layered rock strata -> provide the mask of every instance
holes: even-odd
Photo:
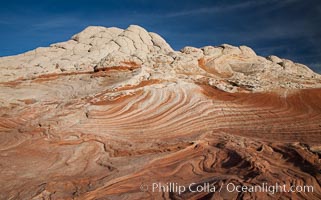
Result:
[[[54,44],[14,56],[0,58],[0,199],[203,199],[321,199],[321,193],[321,88],[321,77],[306,66],[276,56],[262,57],[246,46],[235,47],[230,45],[208,46],[202,48],[186,47],[179,51],[174,51],[163,38],[138,26],[133,25],[124,30],[118,28],[90,27],[72,37],[69,41]],[[217,187],[231,183],[237,185],[284,184],[288,187],[309,185],[313,186],[313,192],[280,192],[272,194],[267,192],[231,192],[224,190],[213,192],[199,192],[151,191],[153,183],[171,183],[188,187],[192,183],[199,185],[207,183]]]

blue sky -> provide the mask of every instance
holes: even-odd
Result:
[[[122,28],[126,28],[131,24],[136,24],[144,27],[149,31],[156,32],[163,36],[174,49],[178,50],[185,46],[191,46],[200,47],[208,45],[219,45],[225,43],[236,45],[246,45],[251,47],[259,54],[265,56],[272,54],[306,64],[314,70],[321,73],[321,1],[315,0],[231,0],[227,1],[203,0],[190,1],[186,0],[165,0],[159,1],[135,0],[92,0],[88,1],[82,0],[73,1],[64,0],[38,1],[34,0],[24,1],[1,1],[0,12],[0,36],[1,40],[0,51],[0,56],[12,55],[24,52],[40,46],[47,46],[52,43],[66,40],[89,25],[113,26]]]

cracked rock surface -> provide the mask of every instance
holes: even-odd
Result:
[[[227,44],[197,48],[188,46],[177,52],[160,36],[134,24],[125,29],[90,26],[67,41],[36,49],[19,55],[0,58],[0,199],[203,199],[321,199],[321,88],[321,76],[304,65],[272,55],[265,58],[256,54],[252,49],[246,46],[235,47]],[[217,187],[231,183],[238,185],[280,184],[301,186],[312,185],[314,192],[276,193],[272,194],[264,192],[240,193],[223,190],[219,192],[200,192],[151,191],[150,187],[156,182],[165,184],[171,182],[188,187],[192,183],[202,184],[209,183]],[[141,183],[147,187],[142,192]]]

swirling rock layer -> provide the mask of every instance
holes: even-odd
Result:
[[[320,76],[303,65],[273,56],[266,58],[258,56],[249,47],[235,47],[228,45],[201,48],[186,47],[179,52],[173,50],[161,37],[138,26],[132,26],[125,30],[115,28],[91,27],[76,35],[69,41],[17,56],[0,58],[1,81],[0,90],[0,199],[321,199],[321,101]],[[245,186],[282,183],[288,186],[313,186],[313,192],[230,192],[223,188],[230,183]],[[221,191],[184,192],[160,190],[152,190],[153,183],[172,183],[188,187],[192,182],[196,186],[209,183],[217,188],[224,186]]]

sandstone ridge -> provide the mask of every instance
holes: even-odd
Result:
[[[178,199],[298,199],[321,200],[321,77],[303,65],[273,56],[265,58],[257,55],[251,48],[245,46],[235,47],[230,45],[208,46],[202,48],[186,47],[179,51],[174,51],[163,38],[138,26],[131,26],[124,30],[116,28],[90,27],[75,35],[68,41],[33,50],[20,55],[0,58],[0,199],[19,200],[23,199],[42,200],[75,199],[79,200]],[[283,184],[287,189],[291,186],[313,186],[313,192],[230,192],[224,189],[230,182],[239,187]],[[219,192],[206,191],[200,192],[150,191],[153,183],[176,183],[187,188],[192,183],[199,185],[209,184],[223,190]]]
[[[156,33],[148,32],[142,27],[135,25],[131,25],[127,29],[111,28],[96,26],[90,26],[67,41],[53,44],[48,47],[42,47],[19,55],[0,58],[1,83],[24,79],[32,79],[47,74],[53,74],[74,73],[99,71],[114,67],[136,67],[141,69],[144,78],[156,78],[167,79],[176,78],[180,80],[194,82],[200,80],[204,81],[213,86],[228,92],[235,92],[241,89],[256,91],[263,91],[281,88],[298,89],[316,87],[320,87],[320,76],[311,70],[307,66],[274,56],[270,56],[266,58],[257,55],[251,48],[244,46],[236,47],[225,44],[218,46],[207,46],[202,48],[186,47],[179,51],[174,51],[166,41]]]

